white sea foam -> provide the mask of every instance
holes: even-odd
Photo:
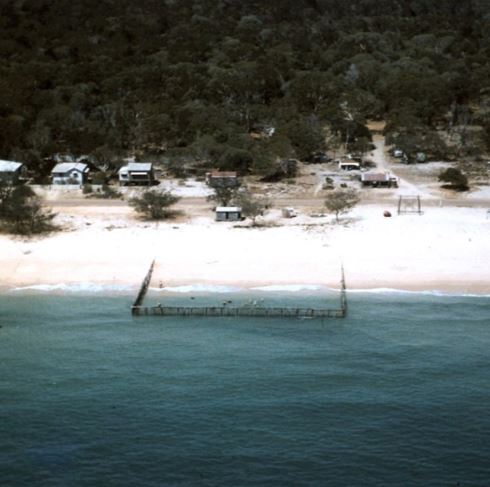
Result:
[[[389,288],[370,288],[365,289],[347,289],[348,294],[367,294],[390,295],[388,294],[397,295],[395,294],[404,295],[417,295],[441,297],[490,297],[490,295],[486,294],[474,294],[466,293],[448,292],[437,290],[408,290]],[[330,289],[333,291],[339,291],[339,289]]]
[[[190,285],[174,286],[158,288],[152,287],[151,286],[150,290],[155,291],[170,292],[177,293],[233,293],[243,291],[243,288],[229,286],[217,285],[211,285],[198,284],[194,285]]]
[[[318,285],[312,285],[300,284],[294,285],[282,284],[255,287],[248,289],[234,286],[199,284],[189,285],[162,287],[164,288],[151,287],[150,290],[154,291],[180,293],[232,293],[252,291],[269,292],[290,292],[313,291],[323,290],[333,292],[339,292],[340,288],[329,288]],[[32,291],[43,293],[55,292],[78,293],[134,292],[135,287],[128,285],[114,285],[102,284],[91,282],[81,282],[77,283],[40,284],[16,287],[9,290],[13,292]],[[446,292],[438,290],[409,290],[389,288],[369,288],[365,289],[347,289],[348,294],[403,295],[445,297],[463,297],[490,298],[490,294],[459,293],[453,292]]]
[[[119,292],[131,291],[134,287],[125,285],[109,285],[90,282],[82,282],[78,283],[74,283],[68,284],[64,283],[52,284],[40,284],[13,288],[11,291],[16,292],[26,291],[49,292],[85,293]]]
[[[322,286],[316,285],[294,284],[286,285],[277,284],[279,285],[273,285],[254,287],[251,289],[256,291],[271,292],[290,292],[311,291],[317,291],[322,289]]]
[[[233,286],[198,284],[193,285],[174,286],[159,288],[152,287],[150,290],[155,291],[182,293],[232,293],[252,291],[269,292],[289,292],[312,291],[316,291],[322,289],[322,287],[318,285],[307,285],[303,284],[291,285],[285,284],[262,286],[247,288]]]

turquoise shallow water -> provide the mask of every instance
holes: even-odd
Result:
[[[179,485],[227,486],[253,485],[282,486],[385,486],[490,486],[490,298],[355,294],[350,297],[350,314],[346,320],[315,321],[238,319],[144,318],[133,320],[127,312],[131,296],[13,294],[0,295],[0,486],[156,486]],[[269,298],[281,304],[318,303],[319,298],[286,293]],[[203,304],[210,299],[204,295],[197,297]]]

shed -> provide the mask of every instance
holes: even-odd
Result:
[[[155,180],[152,163],[140,163],[132,162],[120,168],[118,172],[119,180],[120,185],[152,185]]]
[[[12,161],[0,160],[0,182],[10,184],[17,184],[24,174],[27,168],[21,163]]]
[[[242,218],[241,211],[242,213],[242,207],[217,207],[215,211],[216,213],[216,221],[240,221]]]
[[[81,185],[87,182],[90,169],[88,165],[84,163],[64,162],[66,163],[60,163],[55,165],[51,172],[52,184],[76,184]]]
[[[398,187],[398,179],[387,172],[385,173],[371,172],[361,173],[361,182],[363,186],[378,187]]]
[[[232,171],[214,171],[206,173],[206,182],[209,186],[214,188],[221,187],[227,187],[234,188],[239,186],[239,181],[236,172]]]
[[[421,163],[427,162],[427,155],[423,152],[417,152],[415,157],[416,161],[416,162]]]

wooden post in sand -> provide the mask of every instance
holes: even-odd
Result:
[[[344,318],[347,314],[348,306],[347,301],[346,286],[344,270],[343,266],[342,264],[341,271],[341,292],[340,299],[341,311]]]
[[[147,273],[142,283],[138,294],[135,300],[131,309],[132,311],[132,315],[139,315],[141,305],[146,295],[151,279],[155,261],[153,260]]]

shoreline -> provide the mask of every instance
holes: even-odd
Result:
[[[240,292],[281,292],[285,293],[304,292],[318,293],[323,291],[332,292],[340,292],[340,280],[330,279],[322,282],[291,280],[280,281],[248,280],[218,280],[172,279],[166,280],[162,287],[153,278],[149,291],[174,294]],[[457,296],[490,296],[490,287],[486,279],[470,281],[465,279],[463,284],[460,280],[450,281],[438,279],[433,279],[416,282],[412,280],[396,281],[377,278],[370,281],[362,281],[351,277],[346,269],[347,292],[356,293],[428,293]],[[0,287],[0,295],[29,292],[57,294],[103,294],[112,293],[119,294],[136,295],[144,275],[143,271],[140,279],[130,281],[126,280],[106,280],[102,279],[84,280],[70,280],[54,281],[50,279],[41,279],[19,282],[2,280]]]
[[[151,286],[149,290],[149,294],[176,296],[207,295],[233,294],[240,293],[246,294],[283,295],[299,295],[304,294],[311,295],[334,294],[340,292],[340,287],[331,286],[324,283],[271,283],[257,282],[253,283],[225,282],[211,282],[184,281],[170,283],[162,288]],[[103,295],[136,297],[140,285],[107,283],[94,281],[94,282],[37,283],[18,285],[0,285],[0,295],[63,295],[67,296],[78,295]],[[482,284],[468,283],[464,289],[454,284],[443,283],[434,287],[424,287],[417,284],[395,287],[388,283],[376,287],[370,286],[366,283],[347,288],[347,294],[412,295],[428,295],[454,297],[490,297],[488,286]]]
[[[383,204],[358,207],[338,225],[332,223],[332,217],[312,218],[303,215],[293,220],[274,220],[275,226],[264,228],[235,228],[233,224],[213,222],[210,218],[199,217],[189,221],[152,223],[136,222],[120,216],[90,217],[73,213],[70,222],[72,229],[42,238],[26,240],[0,235],[0,292],[23,287],[44,286],[48,289],[79,288],[123,289],[135,293],[146,273],[152,259],[157,260],[151,286],[158,289],[160,282],[167,287],[204,285],[249,288],[264,286],[319,286],[338,290],[340,283],[340,268],[344,266],[348,290],[391,289],[410,292],[436,292],[463,295],[490,295],[490,222],[484,209],[452,208],[431,208],[423,215],[409,215],[383,218]]]

